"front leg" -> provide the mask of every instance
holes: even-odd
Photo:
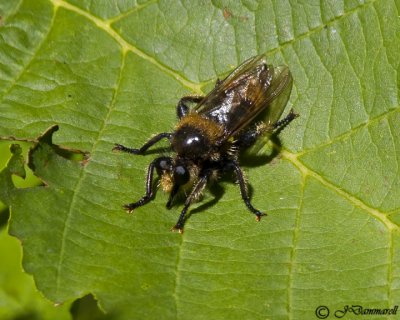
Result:
[[[180,99],[178,103],[176,111],[177,113],[178,118],[180,119],[185,116],[189,113],[189,106],[186,104],[191,103],[198,103],[205,97],[198,95],[195,95],[191,96],[185,96]]]
[[[199,179],[196,183],[192,189],[191,193],[189,195],[186,199],[185,203],[178,220],[176,224],[171,230],[174,231],[178,229],[179,233],[183,233],[183,226],[185,221],[185,217],[188,210],[190,206],[199,195],[206,185],[211,174],[211,171],[206,171]]]
[[[170,139],[172,135],[172,133],[160,133],[152,138],[148,141],[140,148],[138,149],[126,147],[120,144],[115,144],[115,147],[111,150],[116,151],[120,151],[138,155],[139,154],[144,154],[145,151],[153,145],[161,140],[161,139],[166,138]]]
[[[154,172],[154,168],[159,172],[161,172],[171,165],[173,160],[169,157],[159,157],[151,162],[148,168],[146,182],[146,193],[141,199],[136,202],[124,205],[124,209],[131,213],[135,209],[139,207],[144,205],[150,201],[154,193],[152,188],[152,184]]]

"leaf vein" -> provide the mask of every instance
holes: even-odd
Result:
[[[382,120],[383,119],[388,117],[397,112],[400,112],[400,106],[398,106],[393,109],[391,109],[365,122],[334,138],[321,144],[320,144],[308,149],[304,149],[301,152],[297,153],[297,156],[302,156],[310,152],[313,152],[318,149],[326,147],[337,142],[342,141],[348,138],[352,135],[356,133],[360,130],[367,128],[371,125]]]
[[[66,9],[74,12],[86,18],[94,23],[98,27],[102,30],[109,34],[121,47],[123,52],[130,51],[134,53],[145,60],[151,63],[164,72],[172,76],[184,86],[191,89],[193,92],[201,93],[201,85],[190,81],[186,79],[175,71],[171,69],[167,66],[156,60],[154,57],[150,56],[138,48],[134,46],[124,39],[111,25],[111,24],[96,17],[90,13],[62,0],[51,0],[55,7],[62,7]]]
[[[69,227],[70,220],[75,206],[76,200],[79,195],[79,191],[81,187],[82,183],[86,175],[88,166],[84,166],[80,172],[79,176],[75,185],[72,191],[73,193],[64,224],[62,235],[60,253],[59,260],[57,265],[56,278],[56,296],[61,288],[61,271],[62,271],[65,252],[67,234]],[[111,103],[110,103],[108,112],[98,132],[97,138],[94,143],[91,150],[90,154],[94,154],[97,144],[100,140],[103,131],[106,125],[108,119],[115,105],[116,98],[120,84],[125,63],[125,58],[126,54],[122,54],[121,66],[120,69],[116,87],[114,91],[113,97]]]
[[[53,10],[53,15],[50,22],[48,29],[46,33],[38,44],[36,48],[34,50],[30,58],[26,63],[16,75],[14,80],[9,82],[11,83],[9,85],[6,89],[0,96],[0,101],[3,101],[3,98],[11,91],[14,86],[21,78],[25,73],[32,63],[40,50],[46,41],[53,27],[57,10]]]
[[[361,208],[369,214],[382,222],[386,226],[388,230],[400,230],[400,227],[392,222],[387,216],[386,213],[382,212],[375,208],[373,208],[362,201],[361,199],[357,198],[325,178],[316,172],[309,168],[297,158],[297,155],[291,153],[285,150],[282,150],[282,156],[292,162],[301,172],[304,176],[310,175],[316,179],[325,186],[334,191],[338,194],[352,203],[357,207]]]

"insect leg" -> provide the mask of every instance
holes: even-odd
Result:
[[[283,119],[278,121],[274,124],[273,125],[273,129],[276,130],[281,130],[285,127],[292,121],[299,116],[299,115],[295,113],[293,109],[291,109],[288,115],[284,118]]]
[[[256,215],[256,220],[259,221],[261,217],[262,216],[267,214],[263,213],[255,208],[253,206],[250,201],[250,199],[248,193],[246,182],[242,171],[239,165],[236,161],[231,161],[231,163],[230,163],[233,167],[237,177],[240,189],[240,192],[243,200],[247,207],[252,213]]]
[[[249,147],[255,143],[257,139],[265,133],[268,132],[272,133],[273,132],[278,132],[283,129],[292,121],[300,115],[297,115],[292,108],[288,115],[284,118],[271,125],[267,125],[266,123],[262,122],[255,125],[248,130],[241,134],[236,140],[235,144],[241,147],[245,148]]]
[[[146,184],[146,192],[144,196],[139,200],[136,202],[124,205],[124,209],[128,211],[129,213],[133,211],[134,209],[144,205],[150,201],[153,196],[154,193],[152,189],[152,184],[154,172],[154,168],[155,170],[156,168],[159,173],[161,170],[164,170],[165,162],[171,162],[172,164],[172,158],[166,157],[159,157],[152,161],[149,166],[147,171]]]
[[[206,171],[199,179],[196,183],[192,189],[191,193],[189,195],[186,199],[185,203],[178,220],[175,226],[171,229],[173,231],[178,229],[179,233],[183,233],[183,227],[185,220],[185,216],[190,206],[193,202],[198,196],[204,188],[206,186],[208,179],[213,171]]]
[[[177,106],[177,115],[179,119],[180,119],[188,114],[189,110],[189,105],[188,107],[187,103],[198,103],[205,97],[197,95],[196,95],[194,96],[185,96],[180,99]]]
[[[120,144],[115,144],[115,146],[112,150],[125,152],[138,155],[138,154],[142,154],[150,147],[161,140],[161,139],[166,138],[170,139],[172,135],[172,133],[161,133],[153,137],[145,143],[142,147],[138,149],[126,147]]]

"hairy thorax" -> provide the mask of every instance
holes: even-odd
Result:
[[[220,146],[218,144],[219,140],[223,137],[224,133],[223,127],[214,121],[203,117],[193,112],[181,119],[177,125],[171,142],[173,150],[181,157],[188,157],[192,159],[213,158],[213,155]]]

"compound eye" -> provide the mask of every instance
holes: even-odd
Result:
[[[171,163],[172,162],[168,160],[170,159],[160,159],[159,164],[160,169],[164,170],[168,170],[170,167]]]
[[[179,185],[183,185],[187,183],[189,180],[190,176],[189,171],[184,167],[185,166],[179,165],[174,168],[173,176],[174,178],[174,182]]]
[[[172,162],[171,158],[167,157],[161,157],[157,159],[156,160],[155,166],[159,175],[162,174],[163,171],[169,171],[171,170]]]

